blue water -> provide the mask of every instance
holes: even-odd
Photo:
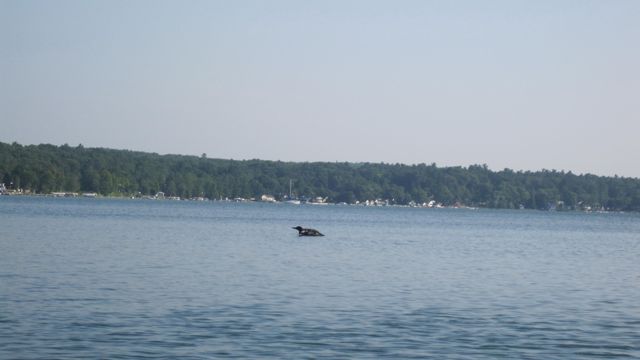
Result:
[[[291,358],[575,359],[640,358],[640,215],[449,209],[380,208],[166,201],[32,198],[0,196],[0,358]],[[292,225],[313,226],[327,235],[321,238],[298,238]]]

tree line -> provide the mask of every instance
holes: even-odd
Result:
[[[535,172],[510,170],[492,171],[485,165],[474,165],[466,167],[438,167],[434,164],[405,165],[401,164],[329,162],[291,162],[256,160],[236,160],[214,159],[204,156],[161,155],[153,153],[78,146],[30,145],[0,143],[0,179],[5,185],[45,194],[58,191],[75,192],[95,192],[104,195],[152,195],[161,191],[170,196],[188,198],[200,196],[212,199],[229,198],[259,198],[263,193],[283,198],[289,193],[289,180],[294,180],[294,193],[302,197],[326,197],[332,202],[353,202],[385,198],[394,204],[424,203],[432,200],[445,205],[462,205],[493,208],[566,209],[582,209],[586,208],[631,211],[640,211],[640,178],[609,177],[544,170]]]

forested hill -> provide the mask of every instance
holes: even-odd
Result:
[[[41,193],[60,191],[73,192],[95,192],[106,195],[154,194],[161,191],[170,196],[190,197],[201,196],[213,199],[242,197],[250,198],[268,194],[281,198],[288,193],[290,178],[294,181],[293,192],[301,197],[328,197],[330,202],[353,202],[377,199],[387,199],[394,204],[423,203],[433,200],[446,205],[457,204],[482,207],[547,209],[551,207],[568,209],[603,208],[611,210],[640,211],[640,179],[576,174],[555,171],[517,172],[511,170],[491,171],[485,166],[475,165],[467,167],[438,167],[424,164],[413,165],[361,163],[332,163],[326,162],[306,163],[254,160],[240,161],[191,156],[168,155],[96,148],[44,145],[24,145],[0,143],[0,181],[9,186]]]

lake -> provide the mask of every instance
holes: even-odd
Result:
[[[183,358],[187,359],[234,358],[301,358],[566,359],[640,358],[640,214],[634,214],[300,205],[277,204],[23,197],[0,196],[0,359],[54,358]],[[297,237],[296,224],[320,229],[326,237]]]

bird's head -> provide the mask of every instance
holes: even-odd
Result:
[[[300,226],[296,226],[296,227],[291,228],[293,229],[297,229],[295,230],[301,231],[303,228]]]

